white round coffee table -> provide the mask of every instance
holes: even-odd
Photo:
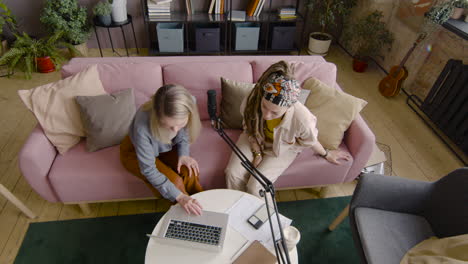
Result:
[[[247,241],[243,236],[233,229],[228,226],[224,247],[222,252],[211,252],[198,249],[193,249],[186,247],[177,247],[173,245],[165,244],[157,239],[150,238],[147,247],[145,258],[145,264],[174,263],[172,264],[187,263],[196,264],[194,263],[207,264],[211,263],[216,264],[231,263],[234,261],[233,256],[237,255],[238,251]],[[191,196],[195,198],[202,204],[204,210],[218,212],[224,212],[246,193],[238,191],[225,189],[218,189],[201,192]],[[291,263],[298,263],[297,249],[295,247],[290,253]],[[165,214],[155,227],[152,233],[154,236],[158,233],[165,216]]]

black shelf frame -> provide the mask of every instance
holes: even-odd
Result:
[[[233,10],[232,4],[234,0],[225,0],[228,7],[225,14],[209,14],[206,12],[196,12],[190,15],[183,11],[171,11],[170,17],[164,18],[150,19],[148,15],[147,4],[147,0],[141,0],[142,13],[144,17],[145,31],[148,32],[149,56],[195,55],[230,55],[247,54],[266,55],[271,53],[276,54],[296,52],[298,56],[303,45],[303,35],[305,31],[305,16],[300,11],[300,4],[302,0],[296,0],[296,18],[292,19],[279,19],[278,12],[271,10],[272,2],[281,0],[265,0],[263,10],[259,16],[246,16],[245,21],[232,21],[229,10]],[[184,52],[160,52],[158,46],[156,26],[159,23],[184,23]],[[221,30],[220,41],[220,51],[198,51],[194,49],[195,44],[191,42],[195,33],[192,29],[196,24],[205,24],[208,23],[218,23]],[[260,27],[259,45],[257,50],[234,50],[234,37],[234,23],[244,23],[251,22],[258,23]],[[273,29],[272,25],[277,23],[289,23],[296,26],[296,37],[293,45],[294,49],[271,49],[271,37]],[[300,24],[302,30],[297,30]]]

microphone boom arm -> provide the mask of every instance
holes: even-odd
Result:
[[[228,145],[241,161],[241,165],[258,181],[263,188],[263,190],[260,190],[260,195],[264,197],[267,210],[268,220],[272,237],[277,260],[279,264],[284,263],[291,264],[289,253],[286,246],[279,216],[277,205],[275,201],[275,192],[274,187],[272,182],[259,171],[257,169],[251,162],[242,152],[237,146],[225,132],[222,126],[222,121],[215,114],[212,118],[211,123],[213,128]],[[280,234],[279,240],[276,240],[272,221],[271,217],[270,208],[266,193],[270,193],[269,194],[271,198],[273,207],[276,217]]]

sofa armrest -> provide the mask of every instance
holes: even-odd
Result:
[[[57,202],[59,200],[48,179],[48,174],[57,154],[57,149],[53,146],[45,135],[39,123],[33,130],[25,142],[18,155],[18,161],[20,170],[22,174],[26,179],[32,188],[43,198],[51,202]]]
[[[364,207],[403,213],[415,214],[422,215],[422,214],[428,203],[433,183],[420,181],[394,176],[387,176],[376,174],[363,174],[360,179],[353,195],[350,205],[350,215],[354,214],[354,209],[358,207]]]
[[[345,133],[344,137],[344,141],[350,153],[353,157],[353,163],[344,180],[345,182],[349,182],[355,179],[361,172],[367,163],[372,153],[375,142],[375,136],[362,117],[359,114]]]

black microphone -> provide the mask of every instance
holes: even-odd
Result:
[[[207,91],[208,99],[208,106],[207,104],[209,116],[212,122],[217,120],[217,110],[216,95],[216,91],[214,90],[209,90]]]

